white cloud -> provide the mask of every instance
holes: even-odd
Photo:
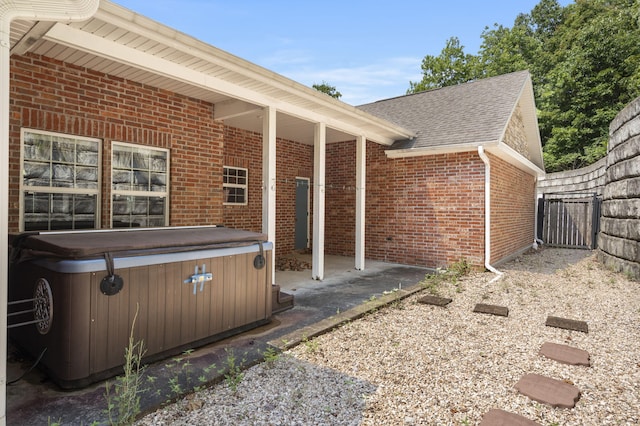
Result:
[[[404,95],[409,87],[409,81],[419,81],[421,77],[420,66],[421,58],[406,57],[386,58],[372,64],[367,64],[351,67],[347,66],[329,67],[316,61],[304,63],[303,56],[299,56],[297,61],[273,63],[272,69],[296,81],[309,86],[313,84],[325,82],[335,87],[342,95],[341,100],[350,104],[357,105],[391,97]]]

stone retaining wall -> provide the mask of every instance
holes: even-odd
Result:
[[[598,244],[599,248],[598,257],[601,262],[617,271],[623,272],[636,279],[640,279],[640,98],[637,98],[621,111],[610,125],[610,134],[608,150],[599,239]]]
[[[572,192],[579,196],[583,196],[587,193],[594,193],[602,197],[604,191],[607,161],[607,156],[597,162],[589,166],[579,169],[547,174],[544,178],[539,179],[537,186],[537,195],[539,199],[543,194],[562,193],[570,197]]]

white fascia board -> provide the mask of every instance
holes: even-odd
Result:
[[[364,134],[368,139],[386,145],[391,145],[396,139],[365,127],[380,127],[379,123],[374,123],[372,119],[362,127],[340,120],[282,101],[277,98],[270,98],[259,93],[206,74],[154,56],[63,24],[56,24],[45,34],[44,39],[94,55],[188,84],[264,107],[271,106],[284,113],[315,123],[323,122],[329,127],[354,135]],[[400,138],[405,134],[389,130]]]
[[[505,143],[501,143],[496,146],[487,147],[487,151],[506,161],[520,169],[535,175],[540,178],[545,176],[545,171],[516,151]]]
[[[103,0],[100,9],[95,17],[114,24],[125,30],[135,33],[225,68],[254,80],[286,92],[295,96],[334,110],[347,117],[365,121],[364,125],[377,127],[398,135],[397,139],[406,139],[414,136],[413,132],[395,124],[379,118],[309,87],[220,49],[185,34],[113,3]],[[325,117],[319,120],[313,119],[314,122],[324,122],[329,126],[357,136],[362,134],[362,129],[350,131],[343,127],[338,127]],[[381,133],[375,131],[366,135],[370,140],[379,140]],[[382,136],[387,142],[379,141],[385,144],[391,144],[394,140]],[[279,110],[284,111],[280,106]]]
[[[422,156],[438,155],[443,154],[477,151],[478,146],[483,146],[487,147],[492,146],[498,146],[499,141],[495,140],[494,141],[478,142],[462,144],[448,145],[439,146],[435,147],[413,148],[398,150],[386,150],[385,153],[387,157],[392,159]]]
[[[267,98],[257,99],[256,93],[211,76],[186,68],[175,63],[105,39],[63,24],[55,24],[43,38],[47,40],[91,54],[162,76],[209,90],[215,89],[216,92],[258,104],[262,106],[268,105]]]
[[[385,153],[387,157],[392,159],[445,154],[475,151],[482,145],[487,151],[523,170],[540,177],[545,176],[545,171],[503,142],[495,140],[493,141],[469,143],[470,144],[449,145],[437,147],[397,150],[386,150]]]

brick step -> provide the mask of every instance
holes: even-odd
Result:
[[[588,352],[583,350],[565,345],[545,342],[540,349],[539,354],[548,358],[564,364],[575,365],[590,366],[590,356]]]
[[[480,426],[541,426],[540,424],[517,414],[512,413],[499,409],[490,409],[483,417]]]
[[[538,402],[561,408],[573,408],[580,397],[580,390],[575,386],[564,381],[549,378],[541,375],[531,373],[523,376],[515,386],[520,393]]]
[[[280,313],[289,309],[293,308],[294,304],[294,296],[285,292],[281,291],[279,285],[272,285],[272,314]]]

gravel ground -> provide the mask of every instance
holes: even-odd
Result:
[[[273,361],[260,364],[248,369],[235,389],[224,382],[150,414],[140,420],[137,425],[310,425],[477,425],[489,409],[498,408],[522,415],[543,425],[640,425],[640,285],[606,269],[596,261],[593,252],[545,248],[522,256],[502,266],[503,276],[497,281],[492,273],[475,273],[440,287],[437,294],[452,298],[453,302],[445,308],[416,303],[425,291],[372,313],[283,353]],[[527,373],[535,373],[572,383],[580,389],[581,396],[574,409],[557,409],[535,402],[517,392],[513,386]],[[592,367],[564,365],[537,354],[543,342],[561,343],[589,351]],[[548,315],[587,321],[589,334],[544,326]],[[477,302],[509,307],[509,317],[503,317],[471,312]]]

